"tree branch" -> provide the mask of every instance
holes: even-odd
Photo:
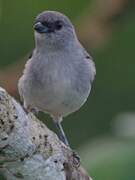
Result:
[[[72,150],[67,147],[57,138],[56,134],[51,131],[40,121],[32,114],[30,112],[27,116],[20,104],[15,101],[4,89],[0,88],[0,172],[4,175],[7,180],[18,180],[22,179],[27,180],[90,180],[90,178],[87,174],[82,167],[75,166],[74,161]]]

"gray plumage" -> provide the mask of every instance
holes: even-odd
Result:
[[[30,110],[34,108],[40,111],[48,113],[52,116],[54,121],[61,121],[63,117],[77,110],[84,104],[88,97],[90,92],[92,83],[96,72],[94,64],[91,57],[85,50],[81,45],[76,36],[74,28],[72,24],[68,18],[64,15],[60,13],[52,11],[45,11],[37,16],[34,26],[35,32],[35,48],[31,57],[26,64],[23,74],[19,81],[18,86],[19,92],[24,102],[24,107]]]

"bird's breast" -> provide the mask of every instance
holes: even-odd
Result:
[[[91,85],[90,87],[89,75],[85,73],[85,68],[81,65],[72,63],[71,59],[69,60],[70,56],[66,57],[60,58],[62,56],[56,57],[57,55],[54,57],[50,57],[47,59],[41,59],[43,60],[32,69],[34,69],[31,76],[32,77],[31,82],[32,80],[31,87],[31,93],[30,93],[32,104],[37,107],[41,110],[43,111],[44,110],[50,112],[53,114],[59,113],[58,114],[66,115],[80,108],[80,107],[86,100],[90,91]]]

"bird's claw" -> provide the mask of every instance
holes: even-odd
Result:
[[[80,158],[80,157],[77,152],[73,151],[72,158],[73,156],[73,166],[77,168],[80,166],[81,159]]]
[[[23,105],[23,109],[27,115],[28,114],[30,113],[30,112],[34,114],[36,116],[38,113],[38,109],[36,108],[31,108],[29,105],[26,109]]]

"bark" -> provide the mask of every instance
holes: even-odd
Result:
[[[0,88],[0,171],[4,176],[8,180],[21,180],[19,179],[26,180],[89,180],[91,179],[87,174],[83,168],[77,166],[72,150],[67,147],[58,139],[57,135],[48,129],[45,124],[40,121],[31,113],[27,114],[23,109],[19,103],[7,93],[4,89]]]

